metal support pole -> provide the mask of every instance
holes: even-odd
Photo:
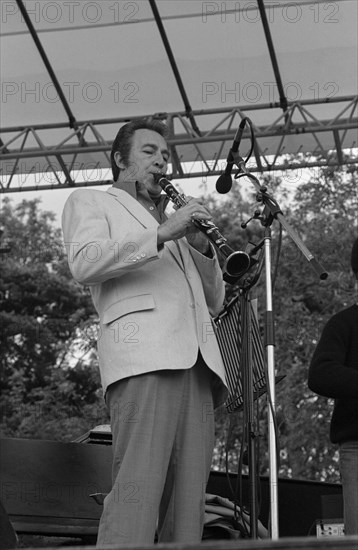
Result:
[[[275,428],[275,412],[276,408],[275,387],[275,371],[274,348],[274,327],[273,310],[271,268],[271,232],[270,227],[266,227],[265,232],[264,246],[265,254],[265,273],[266,295],[266,311],[265,334],[265,342],[267,357],[268,383],[268,420],[269,466],[270,494],[270,533],[273,540],[278,539],[279,535],[278,516],[278,484],[277,451],[277,436]]]

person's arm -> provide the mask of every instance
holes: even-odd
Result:
[[[352,338],[348,325],[342,324],[341,319],[337,320],[337,317],[333,317],[328,322],[324,328],[320,339],[314,352],[309,369],[308,380],[308,385],[311,390],[320,395],[331,398],[358,398],[358,370],[350,367],[346,365],[348,349],[352,344]]]
[[[93,285],[122,275],[128,272],[139,268],[146,263],[160,258],[161,254],[157,246],[157,228],[141,228],[140,226],[124,227],[122,232],[118,232],[120,239],[112,237],[108,220],[98,192],[87,190],[80,190],[74,192],[66,202],[62,218],[62,225],[65,244],[67,250],[69,266],[75,280],[86,285]],[[121,223],[121,210],[119,206],[118,211],[118,224]]]
[[[158,248],[167,241],[181,238],[185,236],[190,245],[202,254],[212,258],[212,250],[208,239],[204,232],[199,229],[193,222],[197,220],[211,221],[211,215],[203,204],[201,200],[190,197],[187,197],[188,203],[182,207],[176,208],[174,213],[163,223],[158,228]]]
[[[214,247],[210,244],[211,255],[204,255],[192,247],[190,249],[191,256],[201,277],[205,298],[211,316],[214,317],[219,314],[222,309],[225,297],[225,284],[223,280],[223,274]]]
[[[223,305],[225,294],[225,287],[221,270],[214,247],[209,241],[206,234],[196,227],[192,220],[206,220],[211,221],[212,217],[200,199],[196,199],[189,197],[188,204],[178,209],[162,224],[158,228],[158,248],[163,243],[170,240],[186,237],[186,241],[189,243],[191,255],[201,278],[206,302],[211,315],[217,315],[220,311]]]

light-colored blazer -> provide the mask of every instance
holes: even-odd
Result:
[[[65,205],[62,219],[63,233],[68,255],[69,266],[75,280],[90,287],[92,298],[100,320],[100,332],[98,340],[98,349],[101,379],[104,391],[112,383],[123,378],[151,371],[166,369],[187,369],[195,364],[199,348],[208,367],[225,383],[225,371],[210,317],[220,313],[224,298],[224,287],[221,270],[217,258],[207,258],[190,246],[186,239],[167,242],[159,252],[157,245],[157,221],[141,204],[125,191],[112,187],[106,192],[89,189],[77,190],[71,194]],[[219,382],[216,404],[226,399],[226,388]]]

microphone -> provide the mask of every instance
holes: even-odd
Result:
[[[232,186],[232,181],[231,174],[232,168],[234,164],[234,158],[233,153],[237,153],[239,148],[240,143],[242,138],[244,128],[246,124],[246,117],[241,122],[237,131],[231,148],[228,155],[226,167],[224,173],[220,175],[216,183],[216,189],[219,194],[224,194],[230,191]]]

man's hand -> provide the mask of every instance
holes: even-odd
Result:
[[[167,241],[181,238],[186,236],[190,244],[203,254],[207,253],[210,247],[206,236],[192,223],[196,220],[211,220],[212,218],[209,212],[203,205],[201,200],[188,197],[188,204],[178,209],[162,224],[158,228],[158,245],[162,244]]]

